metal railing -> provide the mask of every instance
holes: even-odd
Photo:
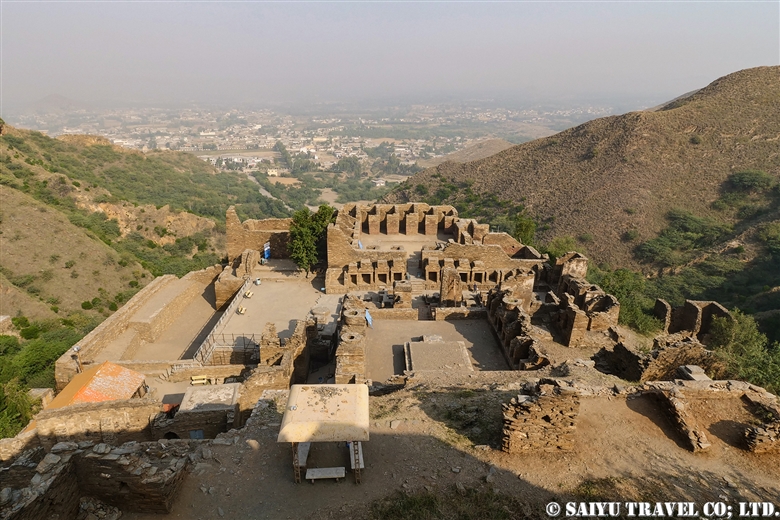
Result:
[[[226,320],[230,318],[240,303],[244,298],[244,294],[248,289],[251,283],[251,279],[247,279],[238,290],[233,300],[229,305],[212,329],[192,358],[201,364],[206,364],[212,354],[214,349],[217,345],[214,332],[220,328]]]

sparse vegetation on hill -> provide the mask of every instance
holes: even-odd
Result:
[[[633,286],[621,300],[621,322],[647,332],[655,327],[650,314],[653,299],[660,297],[680,306],[686,298],[718,301],[756,315],[761,328],[772,341],[780,339],[780,274],[780,155],[776,154],[780,129],[780,67],[764,67],[737,72],[653,112],[638,112],[595,120],[550,137],[519,145],[487,158],[464,164],[445,163],[417,174],[385,197],[384,202],[415,200],[453,204],[467,216],[475,214],[497,225],[513,216],[504,206],[523,204],[524,214],[535,219],[535,245],[552,256],[569,249],[584,250],[600,269],[592,270],[591,278],[617,294],[626,286]],[[640,270],[651,277],[641,284],[632,284],[645,276],[628,273]]]
[[[639,262],[633,255],[634,241],[656,237],[667,225],[666,215],[675,208],[681,208],[698,217],[717,218],[719,212],[710,205],[719,198],[722,183],[734,172],[760,170],[775,180],[780,174],[780,156],[776,152],[780,130],[780,75],[778,67],[762,67],[738,72],[725,77],[680,102],[676,108],[652,112],[636,112],[594,120],[552,136],[515,146],[490,157],[464,164],[445,163],[417,174],[384,198],[384,202],[401,202],[419,199],[421,191],[432,201],[457,205],[469,195],[457,190],[440,191],[444,186],[470,183],[471,192],[481,199],[492,196],[524,205],[540,224],[539,241],[546,242],[557,236],[591,234],[595,239],[587,248],[596,262],[617,266],[639,268]],[[698,145],[691,142],[692,136],[699,136]],[[625,233],[630,233],[634,240],[624,240]]]
[[[244,177],[234,172],[218,172],[210,165],[189,154],[174,152],[155,151],[145,154],[116,147],[101,138],[60,140],[47,137],[40,133],[13,129],[0,138],[0,158],[6,167],[0,177],[0,183],[27,192],[40,192],[43,197],[46,189],[38,184],[54,174],[65,176],[65,181],[57,181],[59,193],[81,192],[81,197],[101,201],[126,200],[137,204],[166,205],[177,211],[186,211],[223,222],[227,206],[239,203],[250,218],[281,217],[289,215],[281,203],[260,195],[255,186]],[[99,194],[91,198],[85,194],[96,188]],[[47,201],[54,204],[55,198]]]

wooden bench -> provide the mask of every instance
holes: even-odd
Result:
[[[236,312],[238,313],[236,314],[242,315],[246,313],[246,307],[239,306]]]
[[[251,298],[253,296],[253,292],[251,291],[247,291],[244,293],[244,297],[247,298]]]
[[[206,385],[210,384],[209,380],[207,376],[191,376],[191,385]]]
[[[331,467],[329,468],[309,468],[306,472],[306,480],[310,480],[313,484],[316,479],[325,479],[334,478],[338,483],[338,480],[345,477],[346,472],[344,467]]]

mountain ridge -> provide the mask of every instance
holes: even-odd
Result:
[[[719,213],[711,207],[728,175],[739,170],[764,170],[776,179],[780,176],[780,159],[778,141],[780,137],[780,66],[748,69],[724,76],[690,95],[674,100],[655,112],[635,112],[597,119],[548,137],[515,146],[487,158],[462,164],[448,162],[418,173],[382,200],[389,203],[419,200],[421,193],[427,193],[426,202],[457,204],[463,190],[442,188],[469,188],[479,197],[495,196],[503,200],[523,204],[529,214],[542,224],[537,235],[543,242],[564,234],[580,238],[588,252],[597,262],[636,268],[640,266],[632,254],[637,241],[653,238],[667,225],[665,215],[674,208],[682,208],[704,216],[715,216]],[[626,241],[627,234],[636,238]]]

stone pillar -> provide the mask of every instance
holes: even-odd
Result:
[[[380,232],[381,215],[376,215],[368,214],[368,234],[372,235],[381,233]]]
[[[418,231],[419,221],[417,213],[407,213],[405,220],[405,235],[417,235]]]
[[[425,215],[425,235],[432,236],[436,236],[438,229],[438,219],[436,215]]]
[[[387,235],[395,235],[399,234],[400,230],[400,218],[399,214],[395,213],[387,213],[386,219]]]

